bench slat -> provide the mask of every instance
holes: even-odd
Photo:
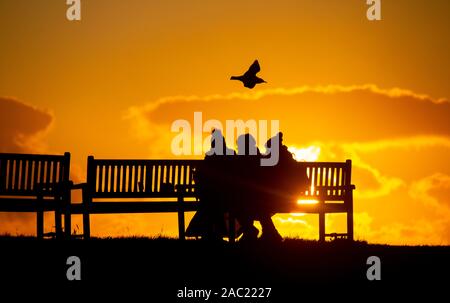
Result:
[[[143,165],[141,166],[140,167],[140,174],[139,179],[138,190],[139,192],[143,192],[144,191],[142,187],[144,183],[145,173],[144,174],[146,167],[147,166]]]
[[[104,192],[110,192],[109,185],[110,169],[111,166],[109,165],[105,165],[105,177],[103,181],[102,179],[102,183],[104,190]]]
[[[135,165],[133,166],[134,170],[134,174],[133,185],[133,190],[134,192],[138,192],[138,182],[139,182],[138,178],[139,174],[139,170],[140,166]]]
[[[337,182],[336,185],[339,186],[341,185],[341,179],[340,181],[341,172],[342,168],[337,168],[337,179],[336,177]],[[338,195],[342,194],[341,193],[340,189],[338,189],[337,192]]]
[[[13,178],[13,171],[14,161],[16,160],[11,159],[9,161],[8,159],[9,170],[6,187],[7,190],[13,190],[13,184],[12,186]]]
[[[330,167],[329,176],[329,180],[328,185],[333,186],[335,184],[334,173],[335,168],[334,167]],[[334,190],[333,188],[329,190],[328,194],[330,195],[334,195]]]
[[[21,168],[20,177],[19,186],[20,190],[25,190],[26,172],[26,160],[21,160]]]
[[[44,178],[45,171],[45,167],[46,161],[44,160],[42,161],[38,161],[40,162],[39,171],[39,183],[45,183]]]
[[[99,192],[104,192],[103,187],[103,171],[104,167],[103,165],[99,165],[98,168],[98,173],[99,173],[97,181],[97,189],[95,189]]]
[[[113,193],[115,192],[114,187],[115,169],[115,165],[110,165],[108,166],[109,174],[109,179],[106,179],[106,183],[108,183],[108,191]]]
[[[120,192],[121,179],[122,167],[121,165],[117,165],[116,168],[117,172],[116,170],[116,185],[115,185],[116,187],[115,192]]]
[[[54,161],[53,160],[52,173],[52,182],[54,183],[58,183],[59,181],[57,173],[58,169],[58,162]]]
[[[35,173],[36,167],[36,161],[34,161],[30,159],[28,162],[29,166],[28,179],[27,183],[28,183],[27,188],[29,191],[34,190],[34,184],[36,184],[35,180],[35,176],[36,172]]]
[[[144,191],[147,192],[151,192],[152,190],[152,184],[153,166],[148,164],[146,165],[145,174],[145,182]]]
[[[51,165],[52,161],[46,161],[46,167],[44,183],[48,184],[51,183],[51,177],[50,173],[51,169]]]
[[[2,192],[5,190],[6,186],[6,161],[8,160],[0,158],[0,192]]]

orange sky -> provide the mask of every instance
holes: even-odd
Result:
[[[39,1],[5,0],[0,3],[0,152],[72,152],[74,178],[84,179],[87,156],[118,158],[149,158],[170,157],[171,123],[176,119],[192,119],[194,111],[202,111],[205,119],[279,119],[287,144],[292,147],[314,150],[319,161],[352,159],[354,164],[355,202],[355,236],[370,242],[400,244],[450,244],[450,129],[449,80],[450,66],[449,20],[450,4],[447,0],[382,0],[382,22],[368,22],[365,0],[199,1],[126,1],[110,0],[82,1],[82,21],[70,22],[65,19],[66,1],[43,0]],[[94,235],[176,234],[176,216],[158,215],[95,216],[92,229]],[[279,215],[274,219],[282,234],[317,238],[317,215]],[[249,90],[228,79],[230,75],[243,72],[256,57],[262,66],[261,75],[268,83]],[[34,216],[1,214],[0,232],[34,233]],[[342,216],[329,216],[327,230],[341,230],[344,225]]]

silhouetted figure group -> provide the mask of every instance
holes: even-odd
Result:
[[[289,210],[300,194],[306,189],[307,181],[306,170],[302,170],[291,154],[283,143],[283,136],[280,132],[265,143],[266,153],[262,155],[257,146],[255,139],[249,134],[240,135],[237,140],[238,153],[226,146],[225,139],[220,130],[213,130],[211,140],[211,149],[206,153],[204,161],[197,168],[194,176],[200,201],[200,207],[187,229],[187,236],[199,236],[204,239],[219,240],[229,235],[228,216],[235,217],[240,227],[236,232],[236,236],[242,235],[240,241],[250,242],[257,239],[259,231],[254,225],[254,221],[259,221],[262,228],[261,239],[273,241],[281,241],[282,239],[271,218],[274,214],[282,210]],[[261,166],[261,159],[273,156],[273,153],[278,153],[278,163],[273,166]]]

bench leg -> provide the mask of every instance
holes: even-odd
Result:
[[[354,240],[353,223],[353,213],[351,212],[349,213],[347,213],[347,228],[348,240],[352,241]]]
[[[178,212],[178,219],[179,239],[181,240],[185,240],[185,223],[184,204],[184,200],[182,196],[178,196],[177,201],[179,205]]]
[[[185,240],[185,219],[184,212],[183,210],[179,210],[178,213],[178,219],[179,235],[179,239],[181,240]]]
[[[38,211],[37,214],[37,238],[39,239],[43,239],[44,229],[44,212],[42,211]]]
[[[319,242],[324,242],[325,240],[325,213],[321,212],[320,214],[319,212]]]
[[[348,240],[353,241],[354,239],[354,233],[353,214],[353,202],[351,198],[351,200],[350,207],[347,213],[347,234]]]
[[[61,211],[57,210],[55,210],[55,225],[56,237],[59,238],[61,237],[63,233],[62,230],[62,215]]]
[[[83,229],[84,239],[89,239],[90,237],[90,218],[89,213],[86,209],[85,213],[83,213]]]
[[[71,235],[71,215],[69,210],[66,210],[64,216],[64,229],[65,237],[68,239],[70,239]]]

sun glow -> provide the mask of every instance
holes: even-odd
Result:
[[[289,147],[288,150],[293,154],[296,161],[301,161],[312,162],[317,161],[321,151],[320,147],[314,146],[310,146],[305,148]]]

